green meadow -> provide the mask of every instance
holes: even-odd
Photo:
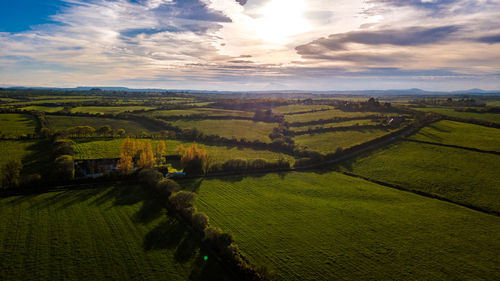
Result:
[[[325,120],[335,118],[360,118],[368,116],[377,115],[383,116],[383,114],[376,112],[349,112],[333,109],[334,110],[323,111],[310,113],[306,113],[293,115],[289,115],[285,116],[285,120],[290,123],[301,122],[307,122],[321,120]]]
[[[22,176],[31,175],[29,174],[37,173],[45,175],[50,171],[50,155],[51,151],[50,142],[46,140],[37,141],[39,140],[0,140],[0,168],[10,161],[18,161],[22,163],[23,167],[21,172]],[[0,173],[0,179],[2,176]]]
[[[434,145],[402,141],[369,155],[362,156],[343,164],[342,169],[361,176],[401,186],[408,189],[421,191],[450,199],[454,201],[479,207],[489,210],[500,212],[500,176],[498,172],[498,164],[500,160],[500,156],[496,155]]]
[[[335,109],[331,106],[325,105],[309,105],[293,104],[291,105],[281,106],[273,108],[272,110],[274,113],[281,114],[287,114],[300,112],[304,112],[316,110]]]
[[[324,154],[333,153],[338,148],[346,149],[356,145],[364,143],[390,133],[392,131],[381,129],[359,129],[361,130],[344,131],[321,133],[316,134],[295,136],[294,139],[296,145]]]
[[[73,113],[80,113],[103,114],[118,114],[124,112],[130,112],[140,110],[150,110],[155,108],[156,107],[144,106],[86,106],[84,107],[76,107],[71,109],[72,114]]]
[[[0,212],[2,216],[0,220],[0,280],[235,280],[208,250],[203,249],[200,244],[200,238],[181,223],[166,216],[160,202],[144,193],[140,187],[117,183],[109,187],[47,193],[39,195],[19,196],[0,199]],[[209,257],[207,261],[202,260],[205,255]]]
[[[247,117],[253,117],[255,113],[250,112],[234,110],[230,110],[211,108],[190,108],[192,109],[170,110],[160,110],[149,113],[154,116],[164,117],[183,116],[199,115],[216,116],[224,116]]]
[[[415,135],[410,138],[415,140],[431,142],[449,145],[453,145],[474,148],[484,150],[500,152],[500,129],[465,123],[443,120],[423,128]]]
[[[464,119],[472,119],[476,120],[496,123],[500,124],[500,114],[494,113],[482,113],[466,112],[462,112],[456,111],[452,108],[432,107],[427,107],[425,108],[413,108],[416,110],[426,112],[432,112],[452,117]]]
[[[161,130],[154,126],[147,124],[142,124],[132,121],[107,118],[93,117],[69,116],[55,116],[49,115],[46,117],[51,129],[61,130],[77,126],[90,126],[96,129],[103,126],[108,125],[114,130],[123,129],[125,130],[127,134],[135,135],[139,135],[143,132],[153,132]]]
[[[23,107],[20,109],[25,110],[32,111],[30,110],[45,112],[51,113],[59,111],[65,108],[61,106],[41,106],[31,105],[33,106],[29,106]]]
[[[11,136],[21,136],[30,134],[34,134],[37,126],[37,122],[34,116],[27,114],[11,114],[0,114],[0,135]]]
[[[271,123],[256,122],[247,120],[178,120],[171,123],[183,129],[191,129],[195,128],[201,132],[208,135],[218,135],[222,137],[230,138],[234,137],[237,139],[258,140],[264,142],[271,142],[269,136],[272,132],[273,128],[278,126],[277,124]]]
[[[239,176],[184,182],[185,189],[198,192],[197,207],[209,215],[211,225],[219,227],[231,233],[245,255],[256,265],[265,265],[273,274],[275,280],[459,280],[494,280],[500,278],[500,222],[498,217],[481,213],[452,204],[389,188],[334,172],[271,174],[246,177]]]
[[[309,129],[313,130],[319,128],[331,128],[344,127],[348,127],[357,125],[361,126],[368,125],[377,125],[381,123],[370,119],[365,119],[363,120],[353,120],[341,122],[328,123],[319,125],[308,126],[290,127],[289,129],[292,131],[297,132],[301,132],[308,131]]]

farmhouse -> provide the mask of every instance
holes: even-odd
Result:
[[[109,159],[93,159],[79,160],[75,161],[75,177],[80,178],[91,178],[89,177],[95,178],[103,175],[110,172],[118,169],[118,164],[119,158],[113,158]]]

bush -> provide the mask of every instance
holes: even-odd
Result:
[[[194,228],[199,231],[202,232],[207,228],[209,222],[209,218],[205,213],[199,212],[194,214],[193,213],[191,220],[192,223]]]
[[[144,169],[139,172],[138,176],[141,181],[145,184],[147,188],[154,189],[156,188],[158,182],[162,179],[163,179],[163,175],[161,173],[154,169]]]
[[[57,157],[55,160],[55,170],[54,168],[55,175],[57,179],[66,180],[73,180],[75,171],[74,168],[74,161],[72,156],[68,155],[64,155]]]
[[[2,182],[2,186],[5,188],[11,188],[19,186],[20,174],[22,167],[21,161],[11,160],[5,164],[2,168],[2,173],[3,177]]]
[[[174,181],[169,179],[161,179],[156,185],[156,190],[159,196],[160,196],[165,199],[168,199],[170,195],[180,189],[179,185]]]
[[[181,211],[185,209],[189,209],[193,207],[194,200],[196,199],[196,194],[192,192],[186,191],[180,191],[175,193],[169,197],[169,201],[172,207],[177,211]]]

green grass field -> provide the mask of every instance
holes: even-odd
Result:
[[[478,280],[494,280],[500,278],[500,221],[497,217],[470,210],[456,205],[385,187],[333,172],[317,173],[302,173],[272,174],[249,177],[230,177],[183,183],[187,189],[198,191],[197,207],[211,218],[211,225],[217,226],[231,233],[242,251],[254,264],[267,266],[274,274],[276,280]]]
[[[195,128],[207,135],[217,135],[228,138],[236,137],[238,139],[246,138],[248,140],[259,140],[265,142],[269,142],[271,141],[269,137],[274,127],[277,127],[277,124],[271,123],[255,122],[247,120],[177,120],[179,121],[172,122],[172,124],[181,128],[186,129]]]
[[[193,109],[173,110],[161,110],[148,113],[149,115],[158,116],[170,117],[175,116],[184,116],[197,115],[218,116],[225,116],[248,117],[253,117],[255,113],[235,110],[229,110],[210,108],[191,108]]]
[[[367,125],[377,125],[381,123],[370,119],[365,119],[363,120],[353,120],[342,122],[329,123],[320,125],[308,126],[292,127],[288,128],[292,131],[297,132],[308,131],[309,128],[313,130],[313,129],[320,128],[327,128],[346,127],[353,126],[357,124],[360,126]]]
[[[257,150],[245,148],[218,146],[199,144],[199,147],[206,149],[212,160],[216,163],[221,163],[231,159],[245,159],[249,160],[260,159],[264,159],[270,161],[276,161],[282,157],[294,164],[294,158],[288,155],[273,152],[265,150]],[[103,140],[89,139],[76,139],[75,152],[75,159],[94,159],[115,158],[119,158],[123,139],[107,139]],[[176,155],[175,149],[180,145],[188,146],[192,144],[192,142],[188,142],[176,140],[165,140],[167,155]],[[153,151],[156,149],[157,140],[152,140]]]
[[[32,110],[51,113],[59,111],[63,109],[65,107],[59,106],[53,106],[55,107],[49,106],[37,106],[33,105],[35,106],[29,106],[20,108],[23,110]]]
[[[30,134],[34,134],[36,129],[37,123],[36,119],[32,115],[26,114],[0,114],[0,135],[13,136],[21,136]]]
[[[413,109],[426,112],[433,112],[452,117],[466,119],[473,119],[481,121],[491,122],[500,124],[500,114],[490,113],[485,113],[463,112],[458,112],[451,108],[431,107],[425,108],[413,108]]]
[[[140,187],[117,184],[108,188],[76,190],[25,196],[9,197],[0,200],[0,261],[0,280],[234,280],[235,278],[228,275],[210,252],[200,249],[199,238],[180,223],[167,217],[157,201],[144,193]],[[209,257],[207,261],[202,261],[205,254]]]
[[[381,129],[364,129],[357,131],[347,131],[335,132],[321,133],[310,135],[302,135],[294,137],[295,144],[299,146],[308,148],[310,150],[316,151],[323,154],[333,153],[339,147],[344,149],[367,142],[390,133],[392,131],[388,131]]]
[[[486,104],[487,106],[500,107],[500,101],[488,101]]]
[[[69,116],[46,116],[50,127],[57,130],[68,129],[66,128],[77,126],[90,126],[96,129],[103,126],[108,125],[114,130],[123,129],[126,131],[126,134],[137,135],[141,134],[143,132],[154,132],[160,130],[156,126],[144,125],[133,121],[114,119],[109,118],[91,117]]]
[[[409,142],[400,142],[387,148],[345,163],[343,168],[355,174],[404,187],[409,189],[422,191],[448,198],[455,201],[472,205],[495,211],[500,212],[500,176],[498,172],[498,164],[500,160],[500,156],[496,155],[433,145]]]
[[[303,112],[315,110],[334,109],[332,106],[324,105],[308,105],[292,104],[294,105],[289,105],[276,107],[272,109],[273,112],[279,114],[285,114],[290,113]]]
[[[72,114],[73,113],[77,113],[77,112],[81,113],[102,114],[117,114],[128,111],[145,110],[155,109],[153,108],[155,107],[143,106],[86,106],[84,107],[76,107],[71,109]]]
[[[465,123],[444,120],[430,125],[422,129],[415,135],[411,137],[411,139],[423,141],[432,142],[450,145],[454,145],[492,151],[500,152],[500,129],[493,128]]]
[[[20,161],[23,164],[22,175],[29,175],[34,173],[38,173],[42,175],[47,175],[50,170],[51,161],[50,156],[51,151],[50,142],[46,140],[39,141],[35,140],[0,140],[0,168],[4,166],[8,162],[12,160]],[[0,179],[2,176],[0,173]]]
[[[307,122],[319,120],[325,120],[335,118],[355,118],[368,116],[375,115],[381,115],[379,116],[385,115],[379,112],[345,112],[340,110],[334,109],[335,110],[324,111],[311,113],[307,113],[294,115],[289,115],[285,116],[285,120],[290,123],[299,122]]]

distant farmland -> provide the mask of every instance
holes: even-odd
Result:
[[[244,253],[257,265],[265,265],[273,272],[276,280],[420,280],[453,279],[500,279],[500,237],[494,234],[500,232],[500,222],[497,217],[474,211],[451,204],[410,193],[399,191],[333,172],[310,172],[306,173],[271,174],[243,177],[239,176],[185,183],[187,190],[195,189],[199,194],[198,208],[211,216],[211,224],[226,230],[232,234]]]
[[[35,119],[32,115],[26,114],[0,114],[0,135],[13,136],[21,136],[30,134],[34,134],[36,129],[37,123]]]

